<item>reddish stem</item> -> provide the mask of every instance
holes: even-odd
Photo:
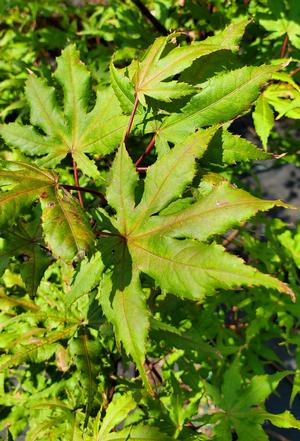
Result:
[[[73,170],[75,183],[78,188],[80,188],[79,182],[78,171],[76,162],[72,157],[73,161]],[[78,196],[81,207],[83,208],[83,201],[82,196],[80,190],[76,190],[78,191]]]
[[[290,71],[290,76],[292,76],[296,74],[300,71],[300,66],[298,66],[298,67],[291,72]]]
[[[152,149],[154,147],[156,138],[156,133],[151,140],[143,154],[141,155],[135,163],[135,166],[138,167],[139,167],[140,164]]]
[[[139,102],[138,96],[136,93],[134,105],[132,110],[128,124],[128,125],[125,137],[125,142],[126,142],[130,133],[132,126],[135,114],[136,114],[137,109]]]
[[[288,43],[288,34],[286,34],[282,45],[280,54],[280,58],[284,58],[285,57]]]
[[[106,204],[107,201],[102,193],[95,190],[78,186],[69,185],[63,184],[59,185],[63,188],[64,188],[67,190],[75,190],[79,192],[85,192],[93,194],[99,197],[102,201],[102,202]]]

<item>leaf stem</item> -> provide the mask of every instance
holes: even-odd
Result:
[[[76,162],[72,157],[73,164],[73,168],[74,178],[78,193],[79,203],[80,201],[80,205],[83,209],[83,201],[81,193],[79,189],[80,187],[79,182],[78,171]]]
[[[287,47],[289,38],[287,32],[286,34],[281,48],[280,57],[280,58],[284,58],[286,54]]]
[[[130,117],[128,124],[126,133],[125,138],[125,142],[126,142],[130,133],[132,126],[135,114],[136,114],[137,108],[139,103],[139,99],[137,93],[135,96],[135,100],[134,104]]]
[[[135,166],[138,168],[140,164],[149,153],[151,151],[155,144],[156,136],[156,132],[150,142],[146,148],[144,152],[138,159],[135,163]]]
[[[105,197],[102,193],[95,190],[78,186],[68,185],[64,184],[60,184],[60,188],[61,187],[67,190],[75,190],[79,192],[85,192],[93,194],[99,197],[102,201],[102,202],[106,204],[107,202]]]
[[[159,32],[163,35],[167,36],[169,33],[168,31],[162,23],[154,16],[152,14],[142,1],[138,0],[133,0],[131,1],[135,4],[142,14],[142,15],[146,17]]]
[[[293,76],[300,71],[300,66],[299,66],[296,68],[291,72],[290,73],[290,74],[288,75]]]
[[[233,230],[222,242],[223,246],[227,246],[238,237],[240,233],[242,228],[244,228],[247,222],[243,222],[240,226],[240,228],[238,229]]]

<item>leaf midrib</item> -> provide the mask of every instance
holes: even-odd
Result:
[[[240,86],[229,93],[223,96],[217,100],[201,109],[193,112],[186,115],[183,108],[183,112],[179,113],[175,113],[166,119],[166,122],[175,115],[177,116],[181,116],[181,118],[179,118],[179,122],[192,118],[197,114],[200,114],[206,111],[211,107],[214,106],[224,100],[236,94],[236,93],[240,94],[242,89],[246,87],[247,87],[253,82],[259,79],[259,77],[264,76],[267,72],[263,72],[251,78],[249,81],[245,82]],[[162,124],[162,125],[158,131],[158,133],[162,131],[163,133],[164,129],[168,129],[174,125],[178,124],[178,117],[176,120],[170,123]],[[198,96],[198,97],[201,96],[202,91],[201,93],[200,93],[191,99],[193,99]],[[201,127],[200,125],[196,127]],[[205,90],[204,88],[203,93]]]
[[[62,201],[59,196],[55,191],[55,197],[64,216],[67,222],[73,238],[73,240],[78,251],[80,251],[80,247],[76,237],[76,235],[72,226],[71,219],[70,221],[71,216],[72,215],[68,216],[68,211],[64,209],[63,205],[63,201]]]
[[[225,270],[219,269],[210,268],[198,266],[190,263],[184,263],[169,257],[163,256],[156,253],[143,247],[135,242],[131,246],[140,249],[146,253],[147,253],[161,260],[165,261],[170,262],[178,266],[182,266],[186,267],[193,268],[206,272],[220,273],[225,274],[236,276],[236,273]],[[239,275],[239,276],[245,278],[243,279],[249,280],[250,279],[252,284],[255,284],[255,279],[253,279],[253,277]],[[261,273],[265,276],[269,276],[267,274]],[[242,282],[237,282],[237,286],[238,285]],[[238,259],[242,261],[241,259],[237,258]],[[247,268],[251,268],[253,267],[249,267]]]
[[[36,187],[17,192],[13,190],[1,193],[0,196],[0,203],[5,202],[15,199],[25,194],[29,194],[35,192],[39,192],[47,188],[52,186],[54,184],[48,184],[41,187]],[[1,197],[5,195],[9,196],[5,198],[3,197]],[[38,193],[37,196],[38,198]]]
[[[109,132],[99,138],[97,138],[92,141],[81,146],[80,149],[83,153],[85,151],[87,147],[105,139],[106,138],[110,136],[117,131],[126,126],[126,123],[124,122],[125,123],[115,128]],[[86,137],[87,129],[91,131],[94,126],[99,126],[99,122],[95,121],[90,127],[86,128],[83,134],[79,140],[78,143],[79,145],[81,140],[85,135]],[[122,115],[116,115],[105,121],[104,126],[114,119],[121,116]]]
[[[196,213],[186,217],[182,217],[176,222],[171,222],[168,224],[164,224],[156,228],[133,236],[132,239],[139,239],[146,236],[156,234],[155,232],[167,230],[177,225],[175,224],[188,221],[194,218],[201,217],[206,215],[211,212],[218,210],[224,210],[234,208],[243,205],[247,204],[247,206],[252,205],[250,206],[261,205],[264,207],[265,203],[269,203],[276,202],[265,200],[251,201],[253,202],[247,201],[248,202],[242,201],[233,203],[225,206],[217,207],[212,208],[201,212],[200,214]],[[160,216],[163,222],[163,217],[170,217],[175,218],[176,214],[172,215],[166,216]],[[186,210],[190,210],[196,206],[196,203],[195,205],[186,209]],[[257,211],[263,209],[261,208],[257,208]],[[181,215],[178,213],[178,217]]]
[[[187,149],[183,149],[182,154],[178,160],[174,162],[173,166],[170,168],[168,168],[168,172],[163,181],[156,191],[156,192],[153,196],[150,202],[147,203],[147,207],[143,215],[143,212],[141,216],[133,226],[128,234],[128,235],[132,236],[132,232],[138,228],[143,222],[148,215],[148,214],[151,210],[151,207],[158,197],[162,188],[169,177],[177,166],[180,159],[192,150],[196,146],[192,143]],[[141,204],[144,203],[142,198]],[[137,205],[136,210],[138,210],[139,206],[138,207]]]

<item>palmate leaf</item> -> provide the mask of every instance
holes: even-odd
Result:
[[[178,296],[195,300],[200,300],[218,288],[232,288],[244,285],[252,286],[261,285],[291,294],[290,289],[280,281],[253,268],[244,264],[242,260],[225,252],[224,248],[220,245],[204,243],[213,235],[222,233],[235,224],[249,218],[259,210],[266,210],[282,202],[260,200],[241,190],[235,189],[225,182],[212,187],[210,193],[193,204],[167,215],[163,210],[173,201],[178,199],[188,184],[190,184],[196,172],[195,159],[202,156],[217,128],[213,127],[204,131],[199,131],[192,135],[183,143],[176,146],[147,170],[147,175],[144,182],[144,192],[139,204],[135,206],[135,189],[139,178],[123,144],[118,151],[112,167],[111,180],[107,193],[107,200],[116,213],[116,217],[111,218],[111,227],[107,221],[107,216],[101,211],[104,233],[112,235],[101,239],[101,251],[105,269],[99,292],[99,298],[106,316],[114,324],[117,340],[122,341],[127,352],[132,355],[144,379],[143,365],[146,349],[146,341],[149,325],[149,317],[139,276],[142,272],[152,277],[160,287]]]
[[[9,224],[11,225],[14,221],[21,213],[24,208],[28,208],[36,200],[40,199],[42,207],[42,223],[46,242],[55,257],[60,257],[67,261],[71,260],[77,255],[82,256],[93,242],[93,234],[84,213],[75,199],[65,190],[59,188],[57,176],[52,172],[44,170],[24,162],[6,162],[0,172],[0,183],[5,187],[9,186],[9,190],[0,193],[0,228],[5,227]]]
[[[207,394],[212,397],[214,404],[221,410],[211,417],[210,423],[217,423],[213,432],[217,441],[231,440],[231,430],[235,429],[239,440],[246,441],[252,439],[266,441],[269,440],[262,427],[265,421],[270,420],[276,427],[300,428],[300,424],[290,412],[286,411],[280,414],[272,414],[266,411],[264,407],[264,402],[276,389],[279,383],[290,372],[281,372],[271,375],[258,375],[253,377],[247,386],[243,386],[238,360],[235,360],[224,375],[223,384],[220,391],[215,387],[210,384],[205,384]]]
[[[193,43],[189,45],[174,48],[166,55],[162,57],[168,43],[172,38],[177,36],[177,33],[164,37],[159,37],[147,51],[142,61],[134,65],[135,74],[133,75],[133,84],[131,84],[128,78],[122,73],[116,70],[112,63],[111,68],[111,77],[112,85],[124,111],[130,114],[134,101],[134,94],[145,105],[145,96],[149,96],[158,100],[169,102],[174,99],[193,94],[195,91],[194,87],[189,84],[175,80],[166,82],[166,80],[178,74],[189,67],[197,59],[206,55],[222,50],[238,50],[237,45],[242,37],[248,22],[247,20],[243,20],[229,26],[215,36],[209,37],[204,41]]]
[[[47,168],[54,167],[58,164],[69,154],[85,174],[94,178],[98,174],[96,165],[86,154],[104,155],[114,150],[119,143],[127,123],[127,117],[122,116],[120,106],[111,88],[97,93],[96,103],[92,110],[88,110],[90,76],[88,71],[80,61],[79,55],[74,46],[70,44],[57,59],[57,69],[54,73],[54,77],[63,89],[64,95],[64,104],[63,111],[57,103],[54,88],[47,85],[45,81],[33,75],[29,77],[26,86],[26,93],[31,111],[31,124],[35,127],[12,123],[0,126],[0,133],[8,144],[21,150],[24,154],[32,156],[40,156],[38,164]],[[43,135],[33,128],[38,128],[43,131]]]

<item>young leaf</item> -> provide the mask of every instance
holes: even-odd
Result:
[[[64,111],[57,104],[55,90],[47,85],[45,81],[31,75],[27,82],[26,93],[31,110],[31,124],[42,130],[44,134],[40,134],[30,126],[23,126],[17,123],[12,123],[0,126],[0,133],[8,144],[18,148],[27,155],[34,156],[43,156],[38,161],[39,165],[49,168],[54,167],[61,162],[69,153],[81,170],[88,176],[96,177],[98,173],[96,165],[86,154],[104,155],[113,151],[120,141],[127,122],[127,117],[121,115],[121,111],[118,101],[110,89],[97,93],[96,104],[92,110],[88,112],[89,82],[89,73],[79,59],[79,55],[74,45],[70,45],[62,53],[57,62],[58,66],[54,76],[62,87],[64,92]]]
[[[167,44],[176,34],[172,34],[166,37],[159,37],[148,50],[143,60],[138,65],[134,79],[134,84],[135,92],[141,102],[144,102],[144,96],[150,96],[156,99],[168,102],[179,97],[192,94],[194,89],[191,85],[177,81],[165,82],[163,81],[178,74],[189,67],[195,60],[208,54],[224,49],[233,50],[237,49],[236,45],[242,36],[249,21],[244,20],[229,26],[225,30],[213,37],[209,37],[204,41],[193,43],[187,46],[177,47],[172,50],[165,56],[161,58]],[[123,83],[125,87],[125,79]]]

